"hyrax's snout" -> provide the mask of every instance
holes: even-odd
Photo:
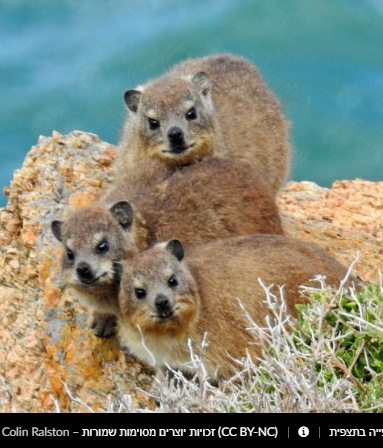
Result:
[[[91,267],[88,263],[84,262],[79,262],[76,268],[76,272],[81,282],[86,283],[92,282],[94,280],[94,276]]]
[[[170,301],[168,297],[163,294],[158,294],[155,299],[154,303],[159,316],[162,318],[166,318],[171,316],[173,313],[173,309]]]
[[[181,128],[175,126],[175,127],[170,128],[167,133],[168,140],[169,140],[172,151],[176,151],[181,152],[187,149],[185,143],[184,133]]]

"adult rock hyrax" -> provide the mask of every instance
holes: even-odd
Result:
[[[135,165],[137,161],[149,158],[157,158],[173,168],[192,163],[214,156],[226,156],[245,159],[266,175],[274,194],[280,188],[288,173],[290,154],[289,135],[289,126],[283,114],[280,102],[267,86],[255,65],[245,58],[228,54],[217,54],[200,58],[186,60],[180,63],[161,76],[126,92],[124,98],[129,111],[120,140],[120,154],[117,164],[120,173],[126,173],[136,169]]]
[[[212,159],[171,172],[158,161],[145,161],[137,172],[126,179],[121,179],[111,186],[98,203],[81,208],[64,221],[56,220],[52,223],[52,232],[64,246],[62,262],[62,283],[77,290],[83,304],[95,312],[93,324],[97,336],[108,336],[112,332],[118,308],[119,261],[128,258],[160,241],[172,238],[180,238],[188,246],[219,238],[257,233],[283,234],[283,230],[275,201],[268,185],[261,176],[257,175],[248,163],[240,160]]]
[[[316,245],[278,235],[250,235],[217,240],[189,249],[185,259],[182,243],[178,240],[161,243],[123,262],[123,268],[119,299],[120,304],[119,333],[122,346],[128,345],[131,353],[140,359],[163,370],[166,364],[175,369],[179,369],[187,373],[194,373],[190,363],[188,340],[192,342],[193,352],[198,354],[206,331],[208,345],[204,350],[203,361],[210,378],[214,381],[230,377],[239,365],[234,361],[243,358],[248,350],[255,360],[262,352],[247,329],[249,323],[239,305],[239,299],[255,323],[260,326],[265,326],[265,318],[270,312],[265,302],[265,293],[257,278],[261,278],[265,285],[282,285],[288,313],[296,316],[295,304],[308,302],[299,292],[300,285],[319,286],[312,279],[318,274],[326,275],[327,285],[338,287],[348,270]]]

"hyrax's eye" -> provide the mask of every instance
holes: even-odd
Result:
[[[154,130],[160,127],[160,123],[159,121],[154,119],[148,118],[149,128],[152,130]]]
[[[177,286],[178,285],[178,281],[176,277],[173,274],[168,280],[168,285],[173,288]]]
[[[144,289],[136,288],[134,290],[136,298],[139,299],[144,299],[146,296],[147,295],[145,290]]]
[[[189,120],[195,120],[197,117],[197,113],[195,109],[193,108],[191,108],[186,114],[186,119]]]
[[[66,248],[66,252],[68,260],[73,261],[74,259],[74,254],[70,249]]]
[[[107,241],[103,241],[98,245],[96,249],[97,253],[104,253],[108,252],[109,248],[109,243]]]

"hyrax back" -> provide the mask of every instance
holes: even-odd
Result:
[[[139,358],[162,369],[167,365],[191,373],[188,339],[192,340],[193,352],[198,354],[206,331],[208,344],[203,355],[205,367],[213,381],[230,377],[239,365],[232,359],[241,359],[249,351],[255,361],[262,351],[246,329],[249,325],[239,304],[238,298],[257,326],[265,326],[265,318],[270,312],[265,302],[265,293],[257,278],[261,278],[265,285],[285,285],[283,289],[288,311],[292,316],[297,314],[295,304],[304,303],[308,300],[299,294],[299,285],[318,286],[311,280],[318,274],[326,275],[327,284],[337,287],[348,271],[332,257],[315,245],[277,235],[252,235],[216,240],[190,249],[185,259],[182,243],[177,239],[162,243],[123,262],[123,269],[119,299],[121,311],[119,322],[119,333],[122,344],[129,344],[130,351]]]
[[[96,312],[94,323],[96,336],[106,336],[111,333],[114,321],[113,315],[118,314],[118,305],[119,261],[128,258],[162,240],[173,238],[181,238],[187,246],[234,235],[243,235],[253,233],[283,233],[277,207],[268,185],[261,176],[257,175],[249,164],[240,160],[211,159],[207,161],[185,167],[176,172],[170,171],[157,160],[141,162],[141,168],[127,179],[119,179],[105,194],[98,203],[79,209],[65,221],[53,221],[52,230],[57,239],[63,243],[62,279],[64,284],[73,288],[77,291],[84,305]]]
[[[158,158],[173,168],[192,163],[214,156],[225,156],[242,158],[250,162],[260,172],[266,175],[274,193],[280,188],[288,173],[290,153],[288,125],[277,97],[269,89],[256,67],[245,58],[228,54],[218,54],[195,59],[189,59],[177,65],[161,76],[125,93],[125,100],[129,110],[120,141],[120,159],[118,163],[122,173],[126,173],[134,169],[136,161],[148,158]]]
[[[184,167],[176,171],[169,171],[158,161],[141,162],[140,167],[135,174],[117,181],[101,201],[111,204],[125,199],[130,201],[134,210],[134,239],[139,250],[143,250],[161,241],[173,238],[180,238],[186,246],[224,237],[259,233],[282,234],[283,230],[277,207],[269,186],[262,176],[257,174],[249,163],[234,159],[210,159],[199,163]]]

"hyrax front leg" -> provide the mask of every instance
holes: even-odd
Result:
[[[95,330],[94,331],[95,336],[102,338],[108,338],[116,332],[116,327],[117,319],[116,315],[112,314],[106,314],[97,312],[93,312],[93,319],[91,325],[90,323],[90,328]]]

